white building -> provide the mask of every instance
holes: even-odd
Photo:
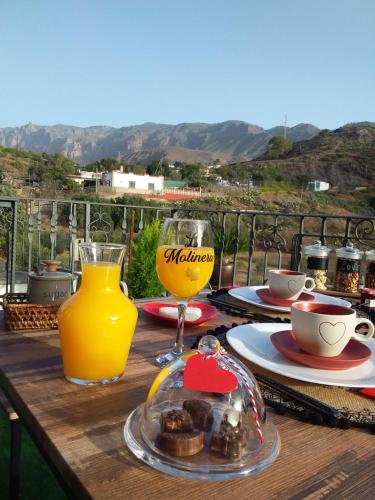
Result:
[[[124,173],[120,171],[112,171],[102,173],[102,182],[103,186],[107,186],[113,188],[117,188],[135,191],[163,191],[164,187],[164,176],[137,175],[133,173]]]
[[[307,189],[311,191],[322,191],[329,190],[329,186],[330,187],[328,182],[320,181],[314,180],[316,181],[312,181],[308,182]]]

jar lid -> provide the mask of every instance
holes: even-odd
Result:
[[[47,265],[47,269],[35,272],[30,273],[29,276],[32,280],[38,280],[42,281],[47,280],[52,280],[56,281],[69,279],[73,278],[72,274],[65,272],[56,270],[58,265],[62,262],[54,260],[47,260],[43,262]]]
[[[310,256],[324,257],[328,256],[332,249],[322,244],[320,240],[317,240],[311,245],[306,246],[304,249],[306,255]]]
[[[347,245],[336,250],[336,254],[338,258],[339,257],[355,260],[361,259],[363,252],[358,249],[354,247],[353,243],[349,242],[348,241]]]
[[[49,272],[43,271],[40,273],[32,272],[29,274],[29,278],[33,280],[50,281],[57,281],[69,279],[72,279],[73,277],[71,274],[63,272]]]

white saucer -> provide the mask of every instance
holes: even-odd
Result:
[[[291,324],[283,323],[260,323],[239,326],[232,329],[227,332],[227,339],[232,348],[239,354],[250,361],[270,371],[284,376],[303,381],[325,385],[360,388],[375,387],[375,339],[370,340],[365,344],[372,352],[371,358],[359,366],[345,370],[336,371],[311,368],[295,363],[284,357],[273,345],[270,338],[272,334],[278,331],[291,329]]]
[[[227,290],[229,294],[235,298],[256,306],[258,307],[280,312],[290,312],[291,308],[272,305],[265,302],[257,295],[256,290],[260,289],[269,288],[266,286],[249,286],[245,287],[240,287]],[[320,303],[337,305],[345,307],[352,307],[352,304],[348,301],[335,297],[314,292],[308,292],[315,297],[314,303]]]

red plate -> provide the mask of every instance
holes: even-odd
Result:
[[[339,356],[331,357],[327,357],[319,356],[307,353],[301,350],[295,340],[292,329],[275,333],[271,335],[271,341],[277,350],[287,358],[294,362],[314,368],[326,370],[345,370],[359,365],[363,363],[371,357],[371,350],[361,342],[351,339],[343,351]]]
[[[284,299],[273,296],[268,288],[263,288],[256,290],[257,295],[266,303],[277,306],[282,307],[290,307],[294,303],[298,301],[304,301],[309,302],[315,300],[315,297],[311,294],[303,292],[300,295],[298,299]]]
[[[185,327],[191,327],[196,326],[205,322],[217,316],[219,312],[215,307],[210,305],[191,302],[188,307],[194,307],[200,309],[202,313],[200,318],[192,321],[185,320]],[[173,307],[177,308],[177,304],[161,303],[149,303],[143,305],[143,310],[148,314],[154,318],[159,320],[167,324],[177,326],[177,319],[166,316],[159,313],[160,307]]]

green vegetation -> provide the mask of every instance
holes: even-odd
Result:
[[[274,159],[279,158],[283,156],[292,150],[293,143],[288,139],[280,136],[276,136],[271,138],[268,144],[266,153],[269,159]]]
[[[32,441],[26,430],[23,429],[22,434],[21,457],[21,491],[20,498],[34,500],[34,499],[47,500],[63,500],[67,498],[47,465]],[[9,421],[2,411],[0,413],[0,498],[7,498],[10,436]]]
[[[77,184],[72,181],[68,178],[68,174],[73,174],[77,171],[78,165],[61,153],[53,154],[33,152],[21,149],[0,147],[0,155],[1,159],[0,170],[0,182],[12,186],[22,185],[21,179],[30,182],[34,182],[45,188],[68,189],[77,189]]]
[[[88,163],[83,168],[83,170],[90,171],[94,171],[98,170],[98,172],[117,170],[121,167],[121,161],[120,163],[117,159],[111,158],[103,158],[103,159]]]
[[[73,181],[69,180],[67,176],[70,174],[74,174],[76,170],[76,164],[67,158],[62,154],[47,155],[46,153],[42,153],[41,157],[38,161],[34,160],[31,161],[28,169],[28,173],[31,177],[36,179],[40,183],[49,184],[53,184],[60,188],[64,186],[68,186],[73,187]]]
[[[156,220],[145,226],[143,231],[133,244],[132,251],[132,259],[128,267],[128,271],[126,280],[130,295],[136,298],[151,297],[161,296],[164,290],[157,276],[155,264],[156,256],[156,251],[159,240],[161,228],[160,220]]]

